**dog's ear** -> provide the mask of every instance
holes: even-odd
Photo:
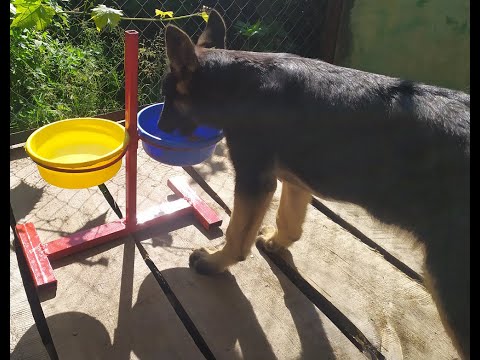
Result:
[[[209,15],[207,25],[204,31],[200,36],[197,42],[198,46],[206,48],[214,48],[225,49],[226,37],[226,26],[224,21],[222,17],[216,10],[212,9]]]
[[[172,72],[177,73],[194,72],[198,66],[198,60],[195,51],[195,46],[188,35],[184,31],[173,25],[168,25],[165,29],[165,38],[167,55]]]

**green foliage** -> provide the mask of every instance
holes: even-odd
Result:
[[[105,40],[93,29],[87,24],[83,24],[84,36],[80,44],[73,44],[60,36],[56,38],[47,32],[40,32],[29,29],[12,29],[10,52],[10,67],[11,71],[10,84],[10,131],[13,132],[28,128],[35,128],[56,120],[74,117],[95,115],[104,111],[112,111],[122,107],[121,102],[117,100],[117,94],[123,87],[123,79],[121,74],[116,71],[116,65],[111,59],[117,60],[123,56],[123,48],[108,50],[118,52],[114,58],[105,56]]]
[[[246,37],[251,37],[257,35],[261,35],[265,32],[264,27],[261,26],[261,23],[259,19],[255,24],[252,25],[248,22],[239,21],[235,23],[234,28],[237,31],[242,35]]]
[[[91,10],[91,17],[98,32],[92,26],[92,20],[82,21],[78,16],[72,24],[67,19],[67,12],[49,0],[15,0],[10,3],[10,66],[11,70],[10,89],[10,131],[13,132],[41,126],[47,123],[61,119],[93,115],[120,109],[124,107],[123,40],[123,29],[117,26],[123,18],[123,12],[103,5],[98,5]],[[163,47],[163,39],[158,35],[155,39],[148,41],[139,47],[139,98],[141,103],[152,103],[160,100],[159,82],[165,68],[165,59]],[[207,14],[197,13],[185,17],[196,16],[208,18]],[[70,14],[83,14],[71,10]],[[164,12],[163,16],[170,16],[170,12]]]
[[[62,4],[68,3],[72,10],[67,11],[57,4],[57,0],[10,0],[10,63],[11,71],[10,88],[10,132],[36,127],[61,119],[94,115],[117,110],[124,107],[123,41],[124,31],[119,25],[128,21],[138,21],[136,26],[142,34],[139,45],[139,66],[138,89],[139,103],[143,105],[160,101],[161,91],[160,84],[166,68],[166,59],[163,41],[163,32],[157,26],[149,26],[149,22],[162,22],[173,21],[195,37],[203,22],[208,22],[208,7],[203,7],[198,11],[198,2],[191,0],[168,0],[168,10],[157,10],[158,4],[148,3],[126,2],[121,10],[109,7],[112,2],[108,0],[105,5],[96,0],[64,0]],[[241,21],[252,17],[245,14],[235,26],[239,38],[245,42],[237,48],[265,51],[278,49],[279,44],[293,45],[288,48],[295,53],[294,42],[288,39],[288,35],[284,28],[285,24],[277,19],[263,19],[252,24]],[[188,15],[179,15],[169,9],[180,10]],[[137,18],[124,17],[124,13],[136,14]]]
[[[138,93],[139,104],[147,104],[159,102],[161,99],[161,88],[160,86],[162,78],[166,70],[166,56],[163,41],[163,33],[158,33],[152,40],[146,39],[139,44]]]
[[[38,30],[44,30],[47,26],[51,24],[53,18],[56,14],[61,18],[65,25],[68,26],[66,12],[52,0],[13,0],[10,4],[10,12],[12,21],[10,25],[11,28],[35,28]],[[137,20],[134,18],[124,18],[122,10],[111,8],[102,4],[95,7],[91,10],[91,18],[94,22],[98,31],[107,27],[114,28],[118,25],[120,21],[125,19],[132,20]],[[173,17],[173,11],[163,11],[156,9],[154,14],[161,19],[147,18],[143,18],[138,20],[161,21],[169,21],[188,18],[198,16],[203,18],[206,23],[208,20],[208,15],[206,11],[207,7],[202,7],[202,11],[177,17]],[[85,12],[79,11],[68,11],[68,13],[79,15],[85,14]]]
[[[105,27],[109,26],[113,28],[117,26],[120,20],[123,15],[122,11],[106,7],[105,5],[100,5],[92,9],[92,18],[94,21],[98,31],[100,31]]]
[[[10,12],[14,11],[14,17],[10,27],[29,28],[34,28],[38,30],[44,30],[51,21],[56,12],[56,10],[50,5],[41,0],[14,0],[10,5]]]
[[[235,31],[246,39],[247,41],[244,47],[249,50],[262,51],[276,51],[281,45],[290,52],[297,52],[297,44],[290,39],[290,34],[284,29],[284,24],[274,20],[269,20],[267,19],[262,22],[259,20],[252,24],[248,22],[237,21],[233,27]]]

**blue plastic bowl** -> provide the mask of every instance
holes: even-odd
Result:
[[[172,134],[161,131],[157,126],[157,123],[164,105],[164,103],[158,103],[146,107],[139,112],[137,120],[138,128],[138,134],[145,152],[152,158],[162,163],[177,166],[185,166],[194,165],[202,162],[212,155],[218,142],[223,138],[223,132],[217,129],[205,126],[200,126],[196,128],[191,137],[187,137],[176,133]]]

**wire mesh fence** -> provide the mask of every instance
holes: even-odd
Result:
[[[102,2],[109,7],[122,10],[123,18],[116,27],[97,31],[88,10],[97,5],[97,1],[72,0],[58,2],[68,14],[68,26],[59,20],[55,21],[44,31],[28,30],[17,30],[11,33],[10,59],[11,77],[10,108],[10,133],[26,129],[36,128],[50,122],[66,118],[92,116],[124,109],[123,37],[125,29],[133,29],[139,31],[139,44],[138,99],[140,106],[161,101],[161,80],[166,70],[163,30],[167,22],[151,21],[157,10],[173,12],[175,17],[197,13],[203,9],[216,9],[224,17],[227,27],[227,48],[239,50],[287,52],[309,57],[319,57],[318,41],[323,22],[322,15],[326,1],[314,0],[209,0],[202,1],[184,0],[153,1],[149,0],[123,0]],[[188,33],[195,41],[204,29],[205,21],[200,15],[171,21]]]

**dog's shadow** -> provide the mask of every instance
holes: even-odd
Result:
[[[138,359],[145,360],[165,358],[189,358],[201,355],[200,351],[195,349],[193,341],[171,307],[153,275],[149,273],[141,285],[135,303],[131,307],[120,305],[119,319],[112,338],[102,322],[88,314],[77,312],[66,312],[49,316],[47,320],[59,357],[77,360],[86,359],[127,360],[132,352]],[[234,277],[228,273],[213,277],[200,276],[188,268],[174,268],[161,271],[216,358],[233,359],[277,359],[255,315],[251,305],[240,289]],[[36,326],[32,325],[23,335],[11,353],[11,359],[21,359],[30,356],[40,359],[48,359],[47,353],[40,340]]]
[[[272,261],[265,253],[261,246],[256,245],[262,257],[266,260],[275,276],[276,276],[283,290],[285,304],[290,312],[296,328],[302,348],[300,358],[305,360],[312,359],[326,359],[324,360],[336,359],[335,355],[326,334],[322,321],[314,304],[294,286],[286,276]],[[294,269],[296,269],[291,252],[287,250],[282,250],[275,256],[279,256]]]
[[[252,305],[239,286],[234,276],[228,272],[213,276],[206,276],[200,275],[188,268],[172,268],[161,271],[186,310],[194,312],[191,316],[198,329],[214,353],[218,358],[238,359],[260,359],[264,360],[277,359],[281,351],[275,355],[262,327],[259,323]],[[272,262],[267,261],[281,286],[286,307],[292,316],[301,345],[301,353],[299,358],[303,360],[323,359],[327,360],[336,358],[326,335],[323,325],[316,308],[288,279]],[[144,349],[138,348],[133,350],[139,358],[145,359]],[[290,253],[286,251],[283,257],[288,259],[289,264],[294,264]],[[241,354],[234,350],[237,341]],[[289,334],[284,332],[286,343]],[[260,311],[269,311],[267,307]],[[260,292],[262,285],[258,283]],[[221,343],[222,348],[218,349]]]
[[[235,277],[228,272],[213,276],[206,276],[200,275],[188,268],[174,268],[161,271],[188,312],[192,312],[191,316],[199,331],[217,358],[234,359],[260,359],[264,360],[277,359],[267,338],[255,315],[252,305],[243,293],[236,281]],[[137,349],[136,354],[143,359],[141,349]],[[236,347],[237,341],[240,353]]]
[[[200,356],[190,336],[177,317],[154,276],[149,273],[141,283],[137,296],[132,296],[131,291],[123,282],[133,280],[129,275],[122,279],[122,292],[117,323],[112,339],[102,322],[90,315],[78,312],[67,312],[49,316],[47,320],[60,358],[79,359],[129,359],[132,352],[141,360],[164,358],[191,358],[192,351]],[[256,316],[252,305],[242,291],[233,275],[226,273],[210,277],[200,275],[188,268],[169,268],[161,271],[165,278],[216,358],[233,359],[257,359],[268,360],[280,358],[281,350],[275,354]],[[296,287],[292,285],[282,272],[267,259],[282,288],[286,307],[290,312],[298,334],[301,346],[301,359],[335,359],[334,355],[315,307]],[[11,354],[12,359],[21,359],[25,355],[34,353],[45,355],[35,324],[24,334]],[[289,333],[284,333],[285,340],[280,342],[290,343]],[[261,311],[269,311],[267,306]]]

